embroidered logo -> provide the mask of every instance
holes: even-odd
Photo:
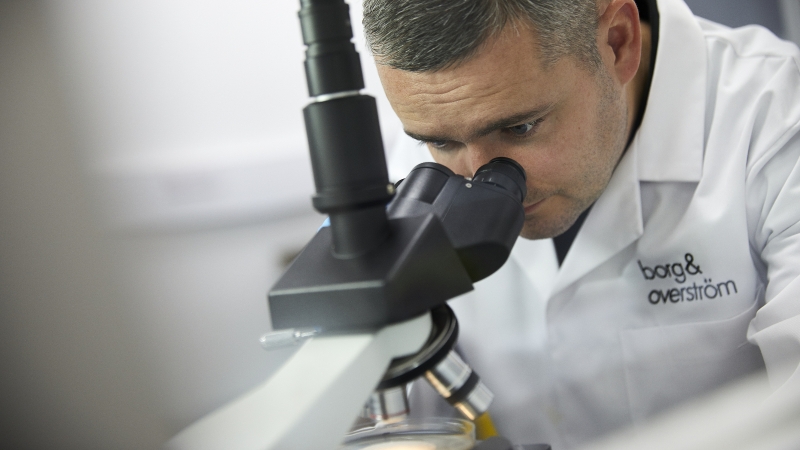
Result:
[[[648,295],[648,302],[653,305],[672,303],[689,302],[716,299],[739,293],[734,279],[715,284],[711,278],[703,278],[700,284],[688,278],[698,277],[703,274],[700,264],[695,262],[694,256],[690,253],[686,253],[683,261],[651,266],[644,265],[641,260],[637,260],[639,268],[645,280],[650,281],[658,279],[671,279],[679,285],[666,289],[652,289]],[[691,280],[691,285],[683,284]]]

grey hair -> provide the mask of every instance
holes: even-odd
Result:
[[[543,65],[549,67],[565,55],[572,55],[593,72],[602,63],[595,43],[598,23],[598,0],[364,0],[364,14],[363,23],[369,49],[380,63],[397,69],[416,72],[434,71],[450,67],[470,58],[485,41],[499,33],[506,25],[529,24],[538,36]]]

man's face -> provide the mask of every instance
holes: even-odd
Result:
[[[434,72],[412,73],[378,64],[379,74],[388,98],[408,134],[426,144],[435,160],[461,175],[471,177],[480,166],[499,156],[509,157],[520,163],[526,171],[528,194],[524,201],[525,221],[521,236],[531,239],[549,238],[565,232],[583,211],[595,201],[605,188],[622,153],[626,142],[627,112],[621,88],[612,81],[602,66],[595,74],[570,57],[564,57],[547,69],[541,64],[535,34],[523,24],[508,26],[495,38],[489,40],[475,56],[453,67]]]

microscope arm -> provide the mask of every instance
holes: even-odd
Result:
[[[423,346],[431,331],[430,312],[413,319],[387,326],[373,333],[366,332],[317,337],[308,341],[267,381],[246,394],[197,421],[170,440],[165,447],[173,450],[250,449],[256,450],[279,449],[334,449],[339,445],[371,393],[383,376],[392,359],[417,352]]]

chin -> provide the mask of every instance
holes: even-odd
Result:
[[[576,214],[571,214],[567,217],[546,218],[526,217],[522,230],[519,237],[532,240],[553,238],[567,231],[575,222],[580,215],[580,211]]]

